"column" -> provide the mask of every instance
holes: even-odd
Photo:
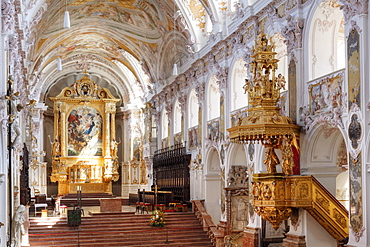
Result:
[[[105,111],[105,134],[104,132],[105,140],[105,156],[110,156],[110,111],[111,110],[107,109]],[[110,106],[106,105],[107,108],[110,108],[108,107]]]

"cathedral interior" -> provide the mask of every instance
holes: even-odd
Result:
[[[62,198],[92,195],[109,196],[112,202],[140,203],[166,215],[170,207],[180,206],[198,217],[213,246],[282,247],[305,247],[370,246],[370,236],[367,213],[367,185],[370,180],[369,110],[370,104],[368,39],[370,35],[369,0],[51,0],[1,0],[0,83],[0,246],[37,246],[28,230],[38,218],[37,211],[45,202],[37,201],[41,194],[51,204],[55,212],[62,212]],[[100,207],[114,208],[113,204],[103,206],[104,198],[100,198]],[[62,215],[45,215],[50,219]]]

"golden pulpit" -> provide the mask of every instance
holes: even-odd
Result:
[[[52,167],[51,182],[58,182],[58,194],[63,195],[69,193],[77,193],[77,188],[81,188],[84,193],[102,192],[111,193],[112,189],[111,182],[119,179],[118,166],[117,147],[119,143],[115,141],[115,121],[116,103],[120,100],[113,97],[108,89],[102,88],[93,81],[89,79],[86,72],[83,77],[75,82],[69,87],[64,88],[58,96],[49,98],[54,102],[54,139],[52,143]]]

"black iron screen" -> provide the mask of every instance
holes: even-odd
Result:
[[[186,202],[190,201],[190,179],[189,166],[191,158],[191,154],[187,154],[185,145],[181,143],[182,144],[177,144],[168,148],[161,149],[156,151],[153,160],[153,167],[154,185],[156,184],[159,190],[166,191],[173,191],[174,199],[182,202]]]

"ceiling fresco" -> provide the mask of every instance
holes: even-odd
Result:
[[[219,13],[212,13],[212,9],[221,11],[219,7],[221,1],[195,0],[108,0],[104,1],[74,0],[55,0],[37,1],[33,0],[35,10],[29,12],[36,13],[31,23],[27,44],[31,44],[27,57],[30,62],[30,74],[29,83],[33,86],[39,85],[43,88],[42,95],[48,95],[47,88],[41,84],[53,85],[71,73],[79,73],[83,69],[96,74],[104,74],[107,80],[120,85],[125,90],[118,90],[122,99],[126,100],[123,105],[132,101],[133,97],[146,97],[154,93],[159,81],[165,81],[172,77],[172,69],[174,62],[180,66],[186,62],[192,52],[199,50],[208,38],[206,31],[217,21]],[[71,26],[67,29],[63,27],[63,20],[65,11],[69,12]],[[55,72],[58,58],[62,58],[63,71]],[[82,55],[85,60],[79,61]]]

